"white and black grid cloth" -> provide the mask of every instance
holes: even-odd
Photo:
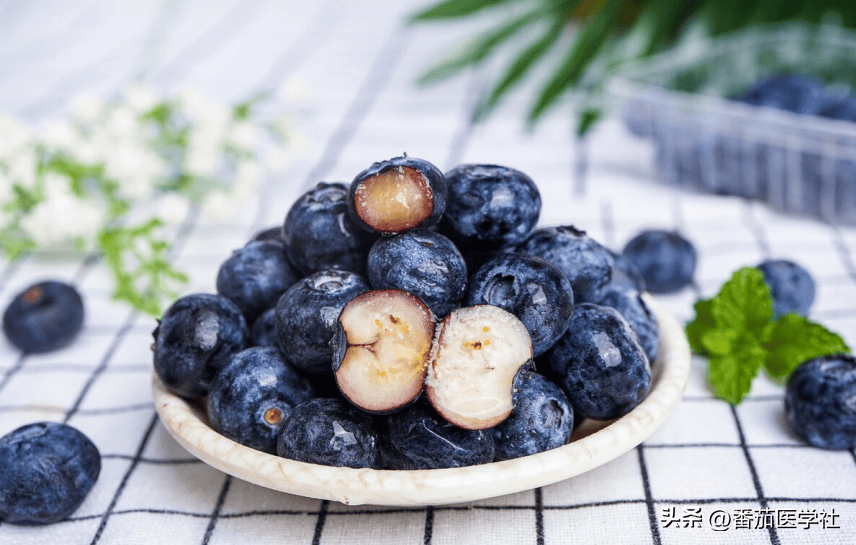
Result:
[[[501,163],[527,172],[540,187],[544,204],[541,224],[573,224],[617,251],[643,227],[675,229],[694,242],[700,256],[694,287],[659,300],[683,323],[693,317],[692,302],[712,295],[734,270],[772,256],[793,259],[808,268],[819,284],[811,318],[842,334],[849,345],[856,346],[856,230],[785,216],[740,199],[688,194],[653,183],[650,149],[624,133],[616,120],[604,123],[589,141],[590,166],[584,195],[573,192],[577,163],[570,116],[556,112],[530,134],[522,129],[532,78],[484,126],[469,123],[472,106],[502,62],[425,89],[413,84],[423,70],[480,26],[465,24],[406,26],[404,17],[427,2],[345,1],[294,2],[221,0],[107,1],[0,1],[0,109],[35,125],[67,113],[70,99],[83,90],[106,99],[138,80],[169,94],[191,86],[233,103],[299,74],[313,89],[296,120],[309,143],[282,177],[268,180],[259,201],[227,224],[207,222],[195,213],[174,230],[175,262],[192,277],[186,292],[213,292],[218,265],[257,231],[280,223],[294,198],[319,181],[348,181],[373,162],[406,153],[435,162],[443,171],[464,162]],[[20,527],[0,522],[0,544],[211,544],[229,543],[346,544],[659,544],[734,543],[739,544],[856,543],[856,453],[809,448],[790,432],[783,418],[783,388],[760,377],[748,398],[736,408],[712,398],[705,384],[705,361],[694,357],[690,382],[679,406],[665,424],[640,446],[601,467],[564,482],[503,497],[460,505],[407,508],[344,505],[278,493],[228,476],[193,458],[168,435],[155,414],[151,397],[151,334],[156,321],[111,300],[111,280],[100,260],[34,255],[14,263],[0,262],[0,302],[4,305],[26,286],[48,277],[73,282],[83,293],[87,320],[81,334],[68,348],[44,355],[22,356],[4,339],[0,341],[0,435],[35,420],[65,421],[87,434],[102,452],[102,475],[84,503],[68,520],[43,527]]]

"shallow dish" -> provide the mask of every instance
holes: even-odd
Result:
[[[406,506],[452,504],[505,495],[550,484],[579,475],[616,458],[638,445],[660,427],[679,402],[689,377],[690,351],[682,327],[651,298],[647,299],[661,326],[660,356],[653,366],[652,388],[645,400],[627,415],[609,422],[585,421],[571,441],[565,446],[531,456],[506,461],[461,468],[407,471],[340,468],[302,463],[268,454],[243,446],[220,435],[210,428],[201,407],[169,392],[154,373],[152,385],[154,403],[160,419],[170,434],[189,452],[209,465],[238,478],[268,488],[308,497],[332,500],[348,504],[365,504]]]

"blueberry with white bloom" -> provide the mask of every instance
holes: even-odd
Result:
[[[792,430],[810,444],[817,447],[828,449],[856,449],[856,359],[851,355],[838,354],[816,358],[803,363],[791,374],[786,388],[785,399],[785,417]]]
[[[782,259],[769,259],[756,266],[762,273],[770,289],[774,307],[774,314],[776,318],[789,313],[796,313],[807,317],[815,296],[815,281],[807,270],[793,261]]]
[[[3,317],[3,331],[10,342],[23,352],[30,353],[43,353],[59,349],[67,345],[76,337],[82,326],[84,319],[84,308],[81,296],[73,286],[59,281],[47,281],[34,284],[16,295],[5,310]]]
[[[660,294],[674,293],[692,283],[697,261],[697,254],[694,246],[690,241],[675,231],[653,229],[642,231],[628,242],[622,252],[625,257],[635,264],[644,279],[648,292]]]

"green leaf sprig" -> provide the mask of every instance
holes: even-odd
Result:
[[[715,396],[732,404],[739,404],[751,389],[751,382],[762,367],[771,378],[781,382],[787,379],[800,363],[817,357],[838,353],[849,353],[850,349],[840,336],[798,314],[788,314],[774,320],[772,296],[762,272],[755,268],[745,267],[736,271],[712,299],[697,301],[694,306],[697,317],[686,326],[687,337],[693,352],[708,359],[708,384]]]

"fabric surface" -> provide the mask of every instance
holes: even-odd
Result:
[[[653,183],[652,152],[646,144],[627,135],[616,120],[605,122],[587,143],[590,160],[584,192],[575,191],[577,155],[569,118],[561,112],[549,117],[531,134],[522,130],[528,88],[520,89],[486,124],[473,126],[468,116],[491,71],[502,69],[502,62],[427,89],[413,84],[420,72],[473,31],[467,24],[405,26],[403,18],[425,2],[345,2],[136,1],[20,2],[0,2],[0,108],[35,125],[67,111],[70,99],[83,90],[107,98],[138,79],[168,94],[193,85],[224,100],[238,101],[291,77],[303,77],[313,89],[295,121],[308,143],[284,176],[268,179],[258,202],[224,225],[193,216],[175,230],[175,263],[192,276],[186,292],[213,292],[218,265],[258,230],[281,223],[293,199],[319,181],[347,181],[375,161],[406,153],[432,161],[444,171],[465,162],[506,164],[528,173],[539,185],[544,203],[542,225],[573,224],[617,251],[642,228],[677,229],[700,250],[694,286],[658,299],[682,324],[693,317],[692,302],[713,295],[734,270],[769,257],[789,258],[803,264],[819,283],[811,316],[856,345],[856,230],[785,216],[741,199],[690,194]],[[637,448],[581,476],[538,489],[461,505],[396,508],[346,505],[283,494],[230,477],[192,457],[168,435],[155,414],[150,393],[152,319],[110,300],[110,276],[97,260],[34,255],[15,263],[0,262],[0,301],[5,306],[14,294],[43,277],[73,282],[85,296],[86,323],[79,337],[68,348],[45,355],[22,356],[4,339],[0,341],[0,434],[40,419],[67,422],[87,434],[103,454],[102,474],[82,506],[67,520],[41,528],[0,524],[0,544],[152,544],[175,543],[413,544],[726,543],[743,544],[856,543],[856,452],[827,452],[807,446],[788,430],[783,417],[783,388],[760,376],[748,398],[736,408],[713,398],[705,385],[705,361],[694,357],[691,377],[681,403],[663,426]]]

